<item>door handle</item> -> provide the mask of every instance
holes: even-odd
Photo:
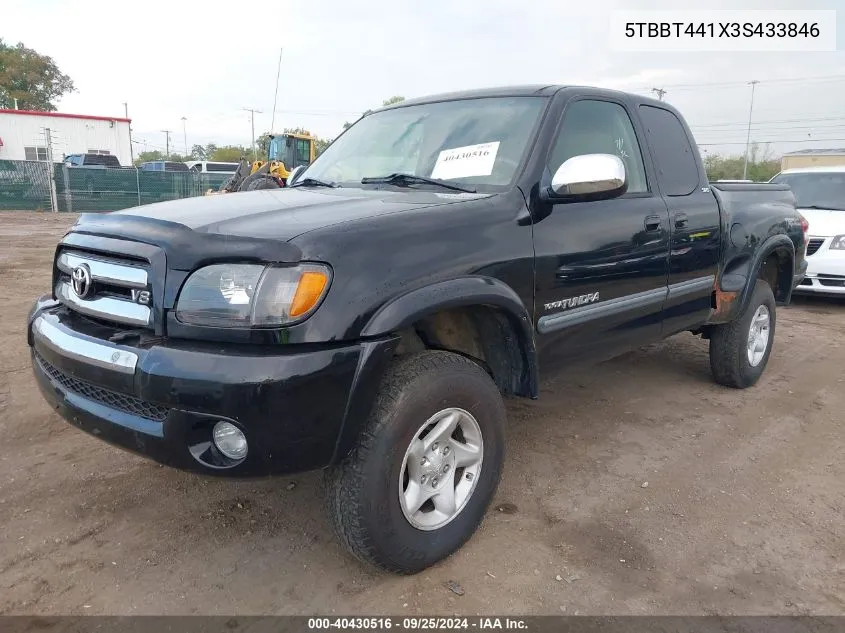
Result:
[[[662,223],[661,216],[654,215],[650,215],[645,217],[644,223],[645,231],[650,232],[659,231],[661,227]]]
[[[688,216],[683,213],[678,213],[674,216],[675,226],[677,228],[685,228],[688,223]]]

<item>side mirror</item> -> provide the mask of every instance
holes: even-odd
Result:
[[[627,183],[624,163],[619,157],[611,154],[586,154],[572,157],[564,162],[557,170],[552,178],[551,193],[554,198],[589,200],[609,199],[624,194],[627,189]]]
[[[287,179],[287,185],[289,186],[293,184],[298,176],[305,170],[305,166],[299,165],[290,171],[289,175]]]

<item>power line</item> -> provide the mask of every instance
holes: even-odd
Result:
[[[803,129],[812,130],[845,127],[845,122],[839,123],[820,125],[821,124],[791,125],[780,125],[776,124],[767,126],[761,126],[757,124],[752,124],[752,129],[759,132],[775,132],[781,130],[799,130]],[[698,133],[705,134],[728,134],[744,132],[744,123],[741,128],[739,125],[728,128],[727,127],[719,129],[715,128],[707,129],[700,129],[694,126],[690,126],[694,131],[698,130]]]
[[[775,78],[763,80],[759,80],[758,83],[765,84],[788,83],[803,83],[822,82],[845,81],[845,75],[824,75],[826,76],[807,77]],[[738,81],[708,82],[685,83],[675,84],[664,84],[663,88],[670,88],[674,90],[682,90],[691,88],[698,89],[718,87],[739,87],[748,85],[748,81],[737,80]],[[645,90],[652,90],[647,86],[641,86],[636,89]]]
[[[777,143],[781,144],[792,143],[803,143],[812,142],[816,143],[839,142],[844,142],[845,138],[817,138],[813,139],[754,139],[753,143]],[[745,141],[730,141],[726,142],[718,142],[696,143],[699,145],[706,146],[729,145],[745,145]]]
[[[778,123],[802,122],[838,120],[845,120],[845,116],[825,116],[816,118],[808,117],[797,119],[775,119],[764,121],[758,121],[755,125],[759,124]],[[715,122],[708,124],[702,124],[690,127],[720,127],[723,125],[740,125],[744,126],[745,122],[724,121],[720,122]]]

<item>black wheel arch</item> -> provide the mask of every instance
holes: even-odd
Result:
[[[492,372],[497,383],[504,392],[536,398],[539,388],[537,356],[531,315],[516,292],[501,280],[489,276],[471,275],[438,282],[415,289],[392,299],[379,308],[364,326],[360,335],[366,338],[402,331],[440,315],[464,309],[474,309],[477,315],[483,314],[484,318],[476,318],[476,328],[482,344],[489,351],[484,357],[497,356],[501,361]],[[501,367],[511,367],[513,371],[507,376],[502,375]],[[502,341],[505,345],[501,355],[498,349]],[[450,350],[460,352],[460,348]]]
[[[766,280],[772,288],[777,304],[782,305],[788,304],[791,298],[793,273],[795,265],[795,246],[787,234],[776,234],[769,237],[750,255],[741,255],[728,262],[720,276],[718,288],[721,294],[734,295],[733,299],[726,303],[728,310],[718,310],[710,323],[724,323],[732,320],[743,313],[749,303],[758,277]]]

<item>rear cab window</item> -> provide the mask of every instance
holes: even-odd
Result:
[[[700,172],[690,140],[683,125],[676,115],[668,110],[654,106],[640,105],[639,110],[653,154],[658,181],[665,196],[686,196],[692,194],[700,184]]]

